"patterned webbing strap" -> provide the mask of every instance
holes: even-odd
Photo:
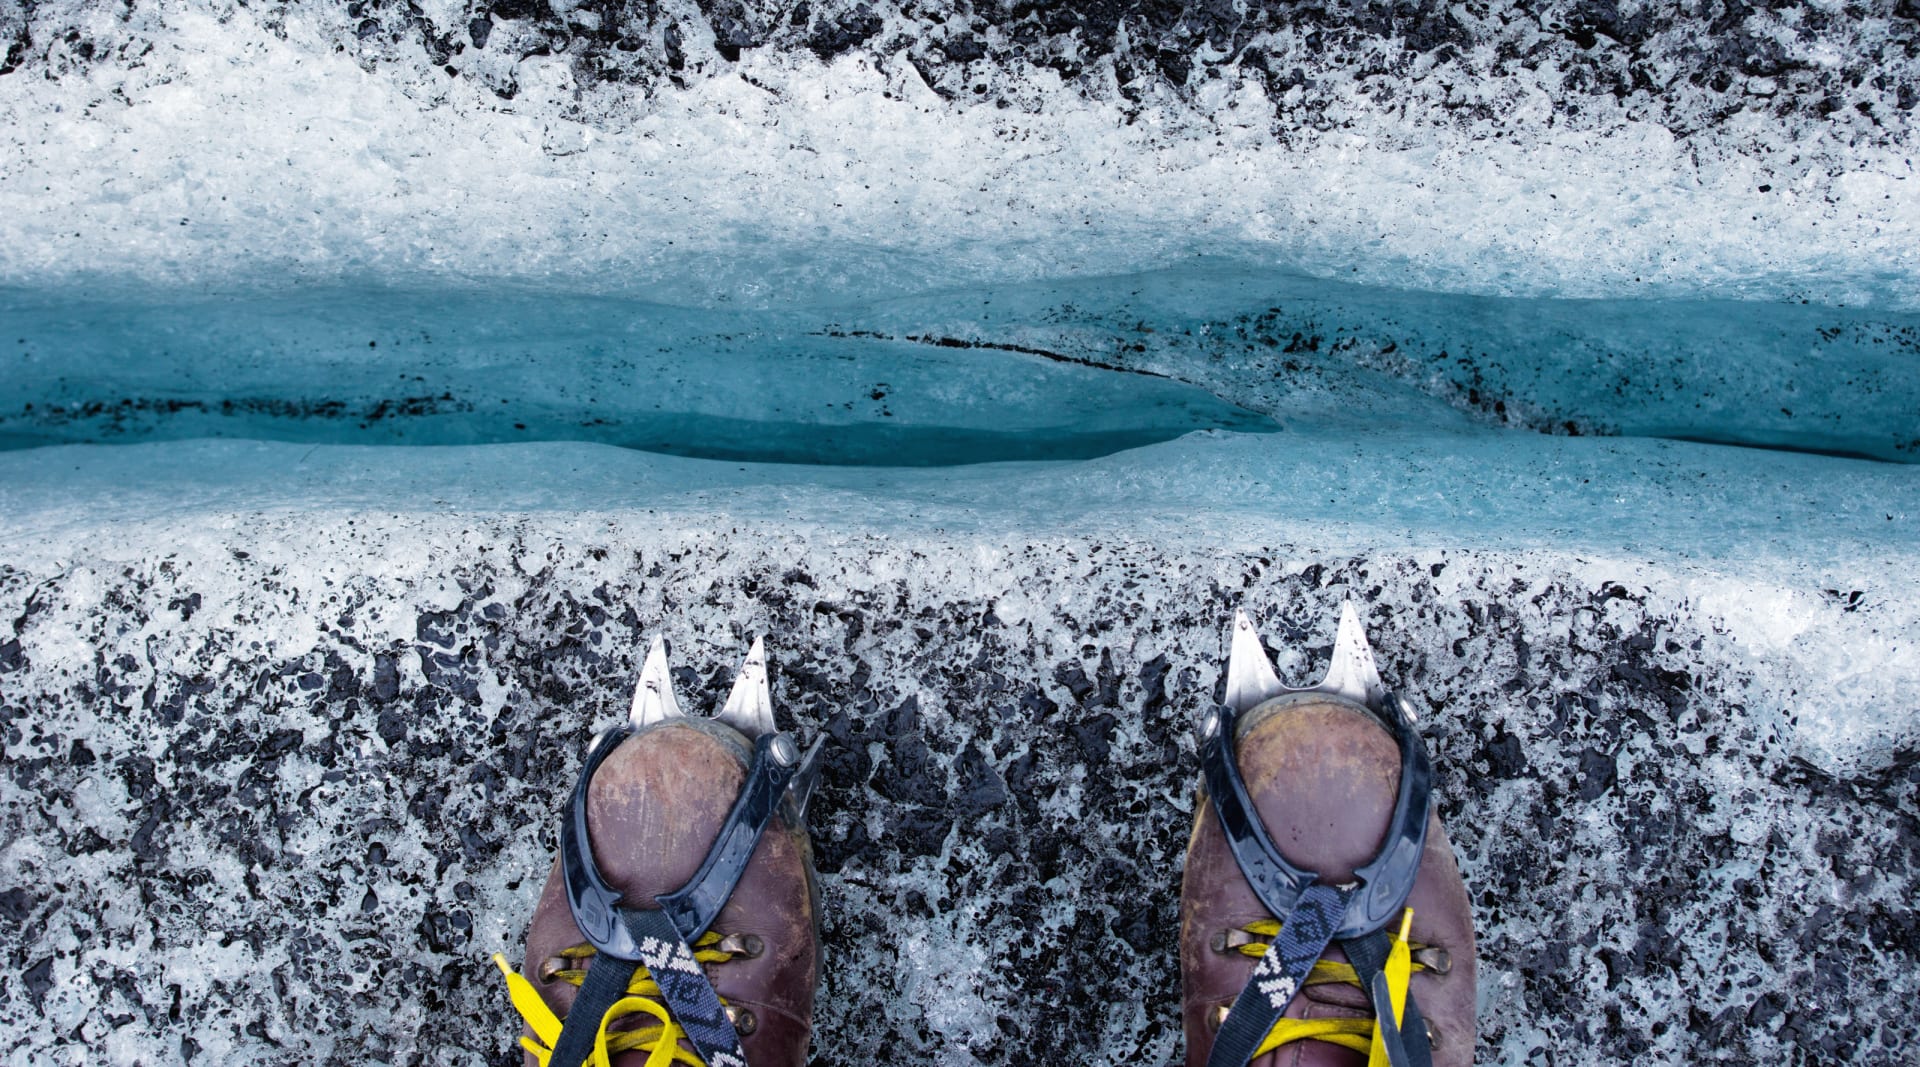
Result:
[[[1210,1067],[1246,1067],[1272,1027],[1304,984],[1314,965],[1332,941],[1339,927],[1353,889],[1313,883],[1301,894],[1267,952],[1260,959],[1219,1030],[1208,1061]]]
[[[708,1067],[747,1067],[738,1036],[713,987],[683,935],[662,910],[623,910],[623,918],[639,946],[646,966],[661,989],[664,1002]]]
[[[747,1067],[738,1036],[715,991],[689,945],[662,910],[620,908],[620,917],[639,947],[642,958],[638,963],[596,953],[556,1043],[548,1067],[581,1067],[592,1054],[602,1018],[613,1004],[626,995],[627,984],[638,967],[644,965],[660,988],[662,1000],[708,1067]]]

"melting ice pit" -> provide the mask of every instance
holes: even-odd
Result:
[[[18,291],[0,296],[0,326],[13,342],[3,361],[11,385],[0,419],[0,447],[227,437],[327,444],[455,445],[568,439],[700,458],[833,465],[936,466],[1019,460],[1080,460],[1175,438],[1198,429],[1274,432],[1276,423],[1195,386],[1149,373],[1111,369],[1037,349],[822,327],[820,317],[689,309],[593,296],[345,290],[193,299],[154,294],[86,299]]]

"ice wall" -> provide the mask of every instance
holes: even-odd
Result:
[[[16,335],[0,364],[13,380],[12,406],[0,416],[0,446],[232,437],[335,443],[436,445],[581,440],[671,454],[765,462],[905,466],[1087,458],[1211,429],[1273,433],[1280,424],[1169,375],[1107,368],[1042,350],[1006,350],[845,334],[806,316],[720,313],[552,292],[394,290],[374,287],[217,297],[145,292],[138,301],[18,293],[11,308],[0,295],[0,331]]]
[[[1920,456],[1920,315],[1737,301],[1480,297],[1414,292],[1214,264],[1137,274],[952,289],[911,297],[743,308],[694,308],[548,287],[335,285],[209,293],[172,286],[62,286],[0,291],[0,372],[11,384],[0,404],[0,441],[16,446],[221,436],[336,443],[440,444],[583,440],[682,454],[792,462],[919,464],[1083,457],[1168,439],[1193,430],[1519,428],[1542,433],[1668,437],[1912,461]]]

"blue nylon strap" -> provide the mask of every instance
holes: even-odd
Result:
[[[1386,1044],[1390,1064],[1394,1067],[1432,1067],[1431,1044],[1424,1016],[1411,989],[1406,992],[1403,1008],[1403,1018],[1391,1041]],[[1379,1003],[1377,994],[1370,994]],[[1399,1042],[1397,1051],[1393,1042]]]
[[[1266,954],[1260,959],[1217,1034],[1208,1062],[1209,1067],[1246,1067],[1269,1031],[1304,985],[1313,966],[1334,939],[1353,890],[1314,882],[1301,893]]]
[[[1391,1019],[1391,1002],[1382,972],[1394,940],[1382,929],[1359,938],[1342,939],[1340,943],[1369,997],[1377,1018]],[[1397,1027],[1382,1029],[1383,1045],[1391,1067],[1431,1067],[1431,1051],[1424,1018],[1410,988],[1403,1003],[1403,1019]]]
[[[1393,1015],[1389,982],[1384,972],[1377,972],[1371,979],[1368,990],[1369,996],[1376,1009],[1376,1026],[1379,1031],[1382,1045],[1387,1051],[1389,1064],[1405,1064],[1406,1051],[1402,1032]]]

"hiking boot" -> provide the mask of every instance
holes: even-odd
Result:
[[[726,708],[712,720],[685,717],[673,696],[663,646],[655,641],[629,724],[596,766],[591,751],[584,805],[590,860],[623,909],[659,919],[662,901],[696,879],[747,785],[756,745],[801,766],[754,846],[736,883],[706,930],[693,938],[635,936],[640,964],[605,1014],[607,1051],[616,1067],[701,1060],[686,1014],[673,1008],[661,985],[689,974],[704,972],[751,1067],[800,1067],[807,1062],[818,968],[817,899],[803,814],[818,750],[800,759],[789,740],[773,732],[761,645],[757,641]],[[523,1043],[529,1066],[545,1060],[594,967],[621,961],[595,949],[570,905],[566,854],[556,859],[531,920],[520,984],[509,978],[516,1006],[529,1023]],[[733,1054],[724,1048],[706,1057],[709,1067],[721,1067]],[[672,954],[683,939],[699,967]]]
[[[1326,887],[1350,887],[1359,871],[1391,844],[1404,752],[1382,721],[1395,721],[1380,705],[1393,699],[1381,685],[1352,606],[1346,606],[1328,679],[1308,691],[1281,688],[1248,620],[1237,619],[1226,712],[1237,742],[1229,749],[1253,812],[1283,859]],[[1224,829],[1210,780],[1197,810],[1182,886],[1183,1021],[1190,1067],[1208,1063],[1223,1027],[1289,915],[1273,915],[1242,870]],[[1390,945],[1400,934],[1406,908],[1413,914],[1400,951],[1416,1011],[1401,1020],[1402,1031],[1422,1016],[1434,1065],[1466,1067],[1474,1060],[1476,959],[1470,902],[1438,814],[1426,819],[1423,848],[1406,852],[1420,857],[1416,873],[1406,867],[1411,889],[1374,945]],[[1378,996],[1370,998],[1371,981],[1349,964],[1350,941],[1336,939],[1325,945],[1297,992],[1291,985],[1268,986],[1290,995],[1276,1025],[1260,1027],[1253,1062],[1263,1065],[1361,1065],[1374,1049]],[[1418,808],[1403,821],[1418,827]],[[1402,1034],[1408,1047],[1421,1035]]]

